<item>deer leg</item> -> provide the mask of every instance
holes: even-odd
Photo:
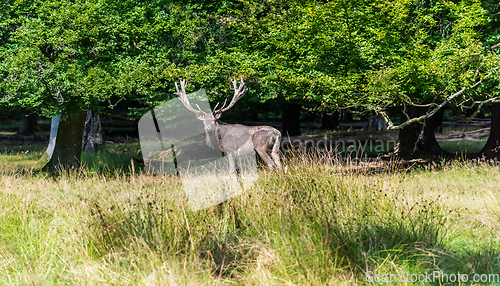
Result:
[[[277,166],[277,168],[281,169],[281,166],[279,154],[279,150],[281,142],[281,139],[278,137],[275,142],[272,149],[271,154],[271,156],[274,162],[275,166]]]
[[[273,160],[272,160],[267,152],[267,147],[266,149],[262,148],[257,148],[259,149],[255,149],[259,155],[264,161],[267,165],[268,163],[269,168],[274,168],[274,164]]]
[[[231,177],[233,177],[235,172],[235,158],[233,153],[228,153],[227,155],[229,163],[229,173]]]
[[[226,154],[228,155],[229,165],[229,169],[230,177],[233,178],[236,176],[237,182],[240,183],[239,172],[239,165],[237,164],[235,154],[231,152],[231,153]]]
[[[274,162],[275,166],[279,169],[281,169],[281,165],[279,155],[280,154],[274,152],[270,154],[272,155],[271,156]]]

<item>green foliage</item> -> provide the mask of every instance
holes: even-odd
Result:
[[[6,41],[0,51],[2,62],[0,68],[5,95],[3,101],[13,106],[18,105],[35,109],[45,115],[50,116],[66,110],[87,109],[99,112],[102,108],[99,103],[115,98],[134,97],[147,106],[154,105],[155,98],[164,97],[165,79],[181,77],[180,70],[199,72],[205,70],[206,66],[197,67],[206,55],[203,36],[207,33],[208,19],[198,15],[176,3],[169,1],[124,1],[120,2],[99,0],[89,1],[45,1],[39,0],[31,6],[23,2],[11,3],[13,18],[3,23],[10,29],[10,36],[1,37]],[[29,8],[29,14],[22,10]],[[190,76],[189,72],[183,76]]]
[[[111,108],[120,100],[126,99],[125,107],[131,115],[140,116],[147,110],[172,97],[173,82],[181,77],[189,79],[191,91],[204,88],[212,101],[221,101],[232,94],[229,78],[243,76],[250,90],[244,101],[247,106],[277,98],[297,102],[307,108],[323,110],[352,107],[381,110],[388,106],[403,107],[410,104],[422,104],[442,100],[457,91],[478,81],[498,66],[498,51],[484,52],[499,41],[498,3],[491,0],[417,1],[402,0],[390,1],[341,0],[331,1],[178,1],[162,0],[152,1],[130,0],[118,2],[107,0],[75,1],[38,0],[34,1],[4,1],[0,26],[0,68],[2,101],[10,105],[34,109],[48,116],[76,108],[100,111],[104,108]],[[498,93],[497,77],[492,77],[483,85],[456,98],[453,105],[470,104],[470,100],[485,100]]]
[[[498,52],[488,52],[489,47],[483,44],[484,35],[481,30],[487,30],[491,25],[491,12],[483,8],[480,1],[438,1],[433,3],[421,2],[409,2],[405,4],[397,24],[391,30],[381,26],[381,31],[386,32],[385,39],[392,39],[382,53],[375,56],[380,59],[377,66],[366,72],[368,82],[366,90],[370,96],[370,103],[374,109],[379,109],[389,106],[402,106],[435,102],[441,102],[451,95],[465,87],[470,87],[499,65]],[[472,99],[478,100],[491,97],[491,84],[498,84],[497,78],[475,90],[468,91],[453,100],[452,104],[458,106]]]

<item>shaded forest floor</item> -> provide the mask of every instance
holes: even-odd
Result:
[[[398,138],[398,131],[369,131],[365,128],[367,123],[363,121],[342,123],[338,130],[320,131],[320,124],[313,122],[302,123],[302,136],[292,136],[282,135],[281,151],[285,151],[290,149],[301,150],[326,150],[338,153],[347,153],[361,156],[376,157],[380,154],[388,153],[393,150]],[[478,118],[467,124],[456,118],[443,122],[443,132],[436,132],[436,138],[444,150],[459,155],[463,153],[476,153],[480,151],[486,142],[489,134],[489,120]],[[35,136],[20,136],[15,134],[18,122],[5,122],[0,125],[0,147],[8,148],[32,145],[42,145],[48,143],[50,125],[50,121],[46,120],[39,123],[39,128]],[[119,143],[138,143],[138,136],[135,123],[131,121],[119,120],[108,120],[103,122],[104,139],[108,144]],[[263,125],[268,124],[275,127],[280,128],[281,124],[277,121],[268,121],[262,122],[244,122],[250,125]]]

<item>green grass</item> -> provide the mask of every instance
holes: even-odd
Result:
[[[449,152],[452,153],[462,154],[471,153],[479,153],[482,149],[486,143],[487,139],[486,137],[484,140],[476,141],[465,140],[455,141],[448,141],[440,142],[439,144],[444,150]]]
[[[243,194],[222,205],[191,212],[182,188],[182,182],[176,177],[146,174],[137,169],[130,174],[130,155],[137,154],[138,147],[136,143],[109,146],[110,152],[84,157],[85,170],[54,177],[41,173],[32,175],[12,169],[0,175],[0,285],[54,284],[87,285],[219,285],[366,285],[366,271],[393,274],[403,271],[414,274],[437,270],[447,273],[487,274],[500,272],[499,250],[500,220],[500,169],[497,161],[456,161],[427,164],[408,169],[397,164],[378,161],[351,163],[338,161],[335,157],[315,157],[303,154],[285,160],[286,172],[260,169],[258,182]],[[26,153],[21,148],[15,152],[1,154],[0,161],[33,160],[39,150]]]
[[[15,145],[13,146],[6,146],[0,147],[0,170],[5,173],[23,169],[27,170],[31,169],[38,159],[42,156],[42,152],[46,149],[46,145]]]
[[[442,148],[446,151],[459,154],[466,153],[477,153],[481,151],[485,144],[488,138],[485,138],[482,140],[473,141],[469,140],[445,141],[439,143]],[[479,128],[475,126],[458,127],[456,126],[447,126],[443,128],[443,134],[460,134],[465,132],[478,130]]]
[[[312,143],[304,143],[308,146],[294,146],[283,151],[286,153],[294,154],[302,152],[308,152],[317,153],[317,151],[325,153],[331,152],[343,157],[355,157],[359,158],[372,157],[376,157],[382,154],[386,154],[393,151],[396,145],[396,141],[383,141],[379,140],[365,141],[356,141],[350,140],[343,144],[335,142],[326,142],[326,146],[322,143],[315,145]],[[338,143],[338,145],[334,144]]]
[[[106,147],[106,150],[93,154],[82,153],[82,165],[90,174],[97,173],[105,173],[109,175],[116,173],[121,173],[128,172],[132,169],[131,157],[137,157],[140,149],[139,143],[126,143],[124,144],[113,144]],[[0,147],[0,169],[5,173],[11,173],[19,170],[30,171],[46,150],[47,146],[44,144],[36,144],[32,145],[22,145],[6,146]],[[133,166],[138,170],[139,167]]]

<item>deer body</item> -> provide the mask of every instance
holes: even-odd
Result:
[[[280,168],[281,166],[279,159],[279,150],[281,139],[281,133],[275,128],[268,126],[248,126],[237,124],[228,124],[219,120],[215,120],[215,133],[218,140],[220,149],[230,157],[232,153],[237,156],[250,153],[251,151],[255,150],[268,166],[270,168]]]
[[[181,93],[176,83],[177,94],[186,108],[195,113],[199,120],[203,121],[206,134],[206,143],[214,149],[214,147],[209,133],[214,132],[218,147],[228,156],[231,173],[237,169],[236,157],[251,153],[254,149],[270,168],[281,168],[279,157],[279,149],[281,141],[281,133],[275,128],[268,126],[247,126],[239,124],[228,124],[219,120],[222,113],[230,108],[246,93],[247,89],[242,80],[238,88],[235,80],[232,81],[234,86],[235,94],[227,107],[225,101],[220,109],[217,109],[218,103],[211,113],[203,112],[198,106],[198,110],[194,109],[189,103],[185,90],[186,84],[185,80],[181,80]]]

